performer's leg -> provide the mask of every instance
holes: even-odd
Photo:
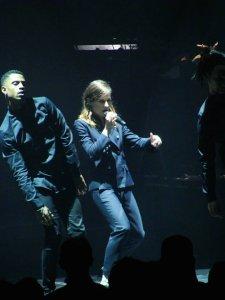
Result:
[[[52,226],[44,226],[44,234],[45,232],[44,240],[44,244],[42,252],[42,278],[44,291],[47,292],[55,289],[56,270],[57,266],[58,256],[58,252],[62,236],[62,223],[58,213],[58,211],[55,205],[54,200],[51,196],[44,196],[43,198],[45,204],[51,211],[54,215],[54,220]]]
[[[70,237],[74,237],[82,235],[86,234],[85,233],[85,226],[83,222],[83,216],[81,204],[79,198],[75,195],[74,191],[70,191],[69,188],[67,191],[60,194],[57,198],[59,198],[57,202],[58,211],[66,229],[67,229],[67,236]]]
[[[139,244],[143,241],[145,234],[145,232],[143,226],[142,220],[138,206],[135,198],[132,191],[133,190],[127,189],[126,190],[119,192],[121,199],[122,204],[125,212],[130,224],[130,231],[123,243],[122,246],[122,255],[125,256],[129,256]]]
[[[111,189],[101,191],[97,190],[93,191],[93,198],[95,203],[98,207],[103,215],[106,219],[112,231],[111,232],[105,252],[104,262],[103,267],[103,274],[107,278],[114,263],[121,258],[121,246],[122,242],[126,237],[130,229],[130,224],[119,199],[116,193]]]

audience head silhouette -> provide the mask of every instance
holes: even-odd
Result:
[[[164,239],[161,248],[161,260],[162,266],[164,270],[165,278],[167,285],[173,286],[178,284],[182,285],[191,286],[197,283],[197,278],[195,270],[195,260],[193,252],[193,245],[191,241],[188,237],[180,235],[173,235]]]
[[[188,259],[190,262],[190,260],[194,260],[193,249],[193,245],[190,239],[185,236],[179,235],[173,235],[164,239],[162,243],[161,250],[161,260],[164,261],[176,261],[183,260],[181,261]]]
[[[83,236],[78,236],[80,237],[75,237],[68,239],[62,244],[60,252],[59,260],[59,264],[61,268],[65,270],[68,275],[71,275],[76,273],[80,274],[82,272],[87,272],[92,264],[93,261],[92,250],[91,246],[87,239]]]
[[[216,290],[224,290],[225,274],[225,261],[221,261],[214,263],[212,267],[209,272],[208,277],[208,286]]]

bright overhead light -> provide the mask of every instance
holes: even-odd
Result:
[[[74,45],[74,49],[77,51],[96,51],[94,50],[108,51],[127,50],[136,50],[138,49],[138,45],[136,44],[111,44],[105,45],[107,44],[103,44],[101,45]]]

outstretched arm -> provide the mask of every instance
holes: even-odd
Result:
[[[154,135],[151,131],[149,138],[144,138],[140,137],[132,132],[126,125],[124,126],[123,127],[123,135],[125,140],[125,144],[129,147],[135,149],[149,149],[153,150],[159,148],[160,145],[161,147],[162,142],[160,137],[158,135]]]

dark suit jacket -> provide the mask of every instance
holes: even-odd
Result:
[[[122,188],[133,186],[134,183],[128,168],[125,157],[124,150],[126,146],[130,148],[139,149],[152,149],[149,138],[142,138],[130,131],[126,125],[123,126],[119,124],[113,129],[108,137],[102,134],[102,129],[99,129],[90,125],[83,120],[79,119],[74,122],[75,134],[84,151],[88,157],[90,163],[89,168],[91,177],[86,179],[89,181],[89,190],[100,189],[105,189],[113,187]]]
[[[57,192],[63,190],[69,186],[75,186],[75,180],[79,175],[79,161],[73,139],[72,133],[66,122],[65,118],[59,109],[46,97],[36,97],[34,98],[26,99],[21,109],[17,112],[13,112],[9,109],[0,128],[1,145],[3,157],[8,164],[11,171],[19,186],[24,193],[27,201],[33,204],[38,208],[44,205],[41,195],[37,192],[41,189],[50,192]]]

